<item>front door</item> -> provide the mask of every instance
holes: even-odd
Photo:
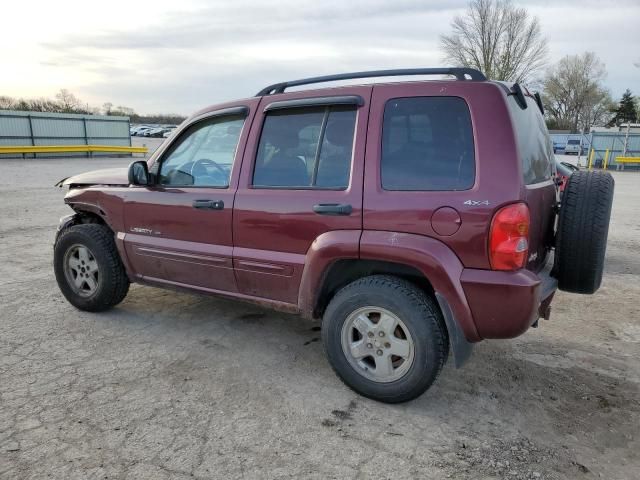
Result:
[[[325,233],[336,230],[346,230],[354,233],[353,250],[356,257],[362,222],[362,188],[364,161],[364,144],[371,86],[338,89],[335,97],[314,97],[305,92],[287,96],[285,100],[279,100],[277,95],[263,97],[251,131],[247,146],[234,208],[234,265],[239,292],[243,294],[297,305],[299,287],[307,254],[315,240]]]
[[[142,280],[210,291],[237,292],[232,262],[232,210],[240,167],[241,147],[245,141],[251,116],[248,106],[224,109],[199,118],[186,128],[161,155],[153,167],[155,181],[152,186],[130,188],[125,201],[125,249],[135,275]]]

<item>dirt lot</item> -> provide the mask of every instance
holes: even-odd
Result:
[[[516,340],[479,343],[468,366],[456,371],[449,362],[436,385],[418,400],[395,407],[369,401],[351,392],[334,376],[323,355],[317,325],[250,305],[135,286],[121,306],[103,315],[78,312],[64,300],[55,283],[51,266],[52,243],[58,218],[68,212],[62,201],[64,192],[51,186],[59,178],[94,168],[126,165],[130,159],[1,161],[0,173],[0,478],[32,478],[328,478],[637,479],[640,475],[640,214],[640,173],[616,174],[616,192],[604,285],[597,295],[587,297],[558,293],[550,320]]]

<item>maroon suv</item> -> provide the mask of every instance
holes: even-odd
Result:
[[[434,382],[451,350],[456,367],[468,360],[472,344],[486,338],[512,338],[548,316],[555,289],[592,294],[601,282],[613,189],[613,178],[605,173],[578,171],[571,176],[559,205],[552,145],[545,126],[540,97],[517,84],[488,81],[478,70],[448,68],[363,72],[293,81],[269,86],[254,97],[205,108],[186,120],[148,161],[136,161],[127,169],[101,170],[62,180],[70,189],[64,200],[76,213],[61,220],[54,251],[55,274],[63,294],[77,309],[102,311],[123,301],[131,282],[232,297],[322,320],[323,343],[330,363],[342,380],[360,394],[386,402],[401,402],[418,396]],[[399,75],[448,75],[455,78],[284,92],[290,87],[347,79]]]

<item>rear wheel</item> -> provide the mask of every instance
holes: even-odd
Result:
[[[408,401],[422,394],[436,379],[448,355],[448,337],[441,314],[434,300],[408,281],[391,276],[376,275],[360,279],[346,286],[335,295],[328,306],[323,319],[323,341],[325,350],[331,366],[345,384],[366,397],[389,403]]]
[[[573,293],[592,294],[600,287],[602,278],[614,189],[614,180],[608,172],[577,171],[570,176],[563,193],[556,240],[555,269],[559,289]]]
[[[70,303],[79,309],[93,312],[106,310],[121,302],[126,296],[129,286],[129,281],[121,261],[113,238],[113,234],[106,226],[97,224],[83,224],[73,226],[63,231],[58,235],[54,249],[54,269],[57,282],[61,291]]]

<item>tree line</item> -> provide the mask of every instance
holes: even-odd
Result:
[[[104,103],[102,108],[93,107],[81,100],[67,89],[62,89],[52,98],[14,98],[7,96],[0,96],[0,110],[30,111],[35,112],[64,113],[98,115],[129,116],[132,123],[180,124],[186,117],[175,114],[162,114],[142,115],[135,112],[134,109],[124,106],[115,106],[109,102]]]
[[[614,101],[604,82],[607,75],[605,64],[592,52],[566,56],[553,65],[547,64],[548,48],[538,19],[529,15],[525,8],[515,7],[510,0],[472,0],[464,14],[456,16],[451,24],[451,34],[441,36],[441,48],[447,61],[457,66],[471,67],[482,71],[490,79],[530,84],[534,89],[541,90],[547,125],[551,129],[569,130],[574,133],[587,132],[594,126],[612,126],[630,122],[637,122],[640,118],[640,103],[628,88],[618,103]],[[634,66],[640,68],[640,62],[634,62]]]

